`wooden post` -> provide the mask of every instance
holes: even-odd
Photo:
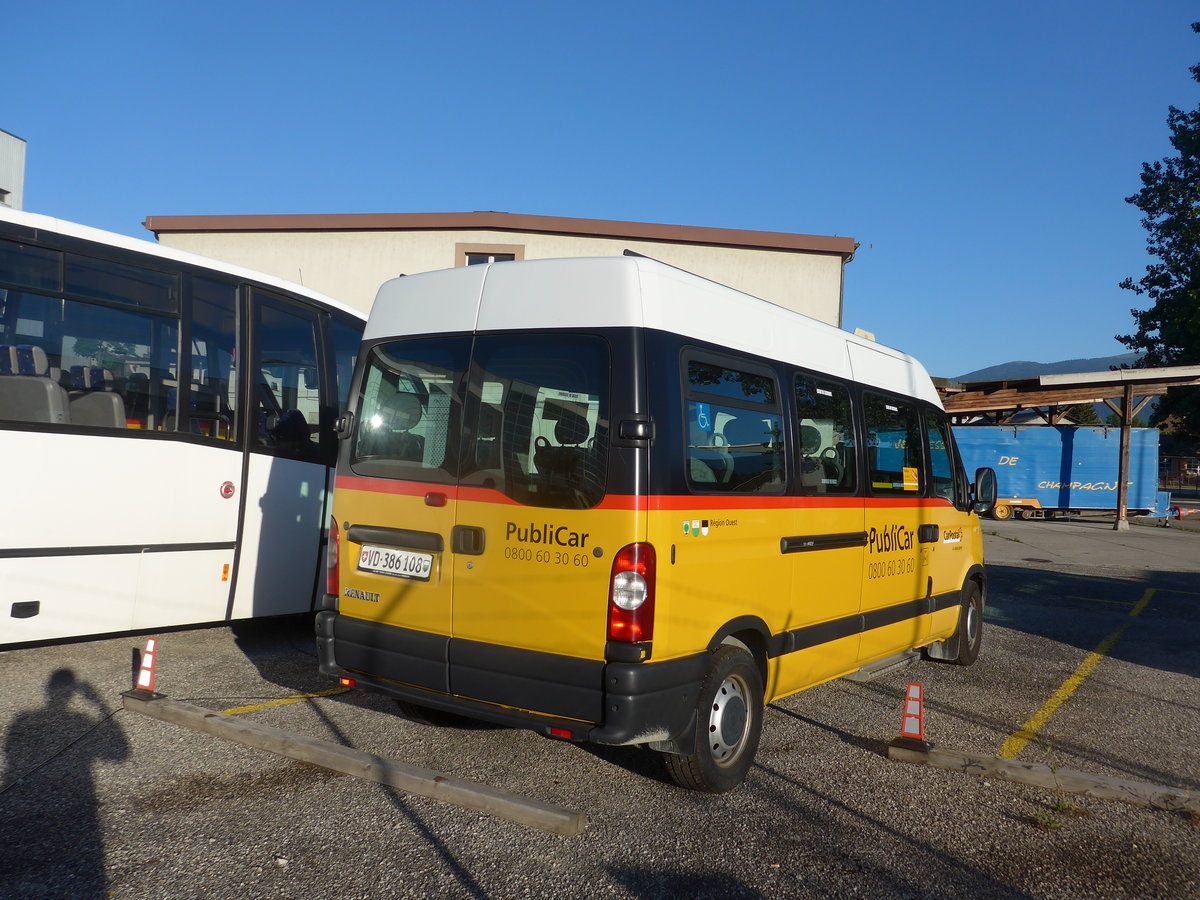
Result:
[[[1101,799],[1122,801],[1143,807],[1200,814],[1200,792],[1145,783],[1131,780],[1051,768],[1043,764],[1027,763],[952,750],[919,751],[893,745],[888,747],[888,757],[894,760],[940,768],[983,777],[993,777],[1052,790],[1074,793]]]
[[[1132,398],[1133,384],[1128,382],[1124,385],[1121,412],[1119,462],[1117,500],[1117,518],[1113,530],[1124,531],[1129,529],[1127,510],[1130,455],[1130,430],[1132,422]]]
[[[134,690],[123,693],[125,709],[211,735],[393,787],[397,789],[498,817],[533,828],[565,836],[575,836],[583,830],[586,820],[584,814],[500,790],[384,759],[349,747],[259,724],[148,692]]]

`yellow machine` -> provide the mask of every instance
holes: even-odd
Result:
[[[742,781],[755,754],[765,702],[921,649],[927,657],[969,665],[979,651],[986,584],[979,517],[994,500],[994,475],[984,469],[969,484],[932,384],[918,362],[903,354],[644,257],[507,262],[404,277],[382,286],[367,326],[341,439],[330,539],[330,585],[317,625],[321,672],[394,696],[411,715],[457,714],[527,728],[569,740],[645,745],[667,754],[668,769],[680,784],[705,791],[727,791]]]

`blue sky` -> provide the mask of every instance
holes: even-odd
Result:
[[[0,127],[28,141],[24,208],[143,238],[148,215],[497,210],[518,213],[851,236],[863,245],[846,272],[844,322],[921,358],[934,375],[952,376],[1011,359],[1048,361],[1122,353],[1113,335],[1133,330],[1130,308],[1145,303],[1116,284],[1149,263],[1138,211],[1123,200],[1139,188],[1140,164],[1168,155],[1167,106],[1195,108],[1199,91],[1187,68],[1200,60],[1200,38],[1189,29],[1200,8],[1174,0],[981,4],[957,2],[639,2],[381,3],[341,2],[75,3],[48,1],[7,5]]]

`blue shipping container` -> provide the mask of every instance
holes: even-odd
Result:
[[[997,472],[999,500],[1035,500],[1042,509],[1067,510],[1116,510],[1121,432],[1116,427],[1039,426],[957,426],[953,430],[965,467],[970,475],[979,467],[991,467]],[[1144,511],[1153,515],[1166,515],[1170,496],[1158,491],[1158,430],[1151,428],[1130,429],[1129,485],[1126,508],[1132,512]]]

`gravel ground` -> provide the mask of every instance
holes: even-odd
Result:
[[[656,755],[633,748],[595,748],[547,740],[526,732],[481,726],[430,728],[401,719],[385,698],[356,691],[258,710],[248,718],[583,811],[589,826],[575,839],[552,836],[122,711],[136,637],[0,653],[0,730],[5,736],[5,766],[0,798],[0,897],[238,898],[521,897],[912,897],[1179,898],[1200,896],[1200,818],[898,763],[886,759],[886,743],[897,734],[905,682],[922,681],[927,688],[926,733],[941,747],[991,755],[1119,628],[1119,638],[1017,759],[1200,791],[1200,577],[1200,535],[1182,530],[1139,528],[1117,534],[1103,524],[990,522],[985,527],[992,581],[983,654],[969,669],[922,662],[866,683],[838,680],[770,706],[755,767],[742,789],[717,797],[692,794],[668,784]],[[160,692],[218,710],[334,687],[318,676],[307,623],[291,621],[163,634],[158,674]]]

